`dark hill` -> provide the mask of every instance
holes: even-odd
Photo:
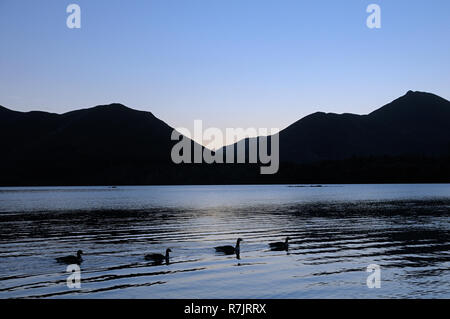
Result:
[[[9,111],[6,117],[2,115],[0,120],[2,136],[8,136],[8,138],[2,139],[1,146],[4,151],[4,157],[12,160],[27,159],[50,161],[68,160],[72,161],[109,160],[117,161],[138,160],[154,162],[170,160],[170,153],[171,145],[170,136],[172,129],[166,124],[148,112],[136,111],[119,104],[110,104],[71,112],[60,115],[42,112],[32,112],[24,113]]]
[[[298,163],[348,159],[353,157],[382,156],[441,156],[450,154],[450,102],[433,94],[409,91],[407,94],[367,115],[340,114],[317,112],[302,119],[280,132],[280,152],[282,161]]]
[[[16,112],[0,106],[0,185],[81,185],[150,184],[206,184],[251,183],[404,182],[450,182],[450,102],[433,94],[412,91],[368,115],[315,113],[301,119],[280,132],[280,169],[277,175],[259,175],[259,165],[209,165],[192,164],[174,165],[170,159],[171,150],[175,142],[170,139],[172,128],[149,112],[137,111],[120,104],[103,105],[61,114],[41,112]]]
[[[172,128],[149,112],[137,111],[120,104],[110,104],[66,113],[61,115],[42,112],[16,112],[4,108],[0,108],[0,125],[2,157],[0,161],[2,165],[2,177],[0,181],[1,185],[56,184],[104,184],[165,183],[164,169],[173,169],[170,152],[175,141],[171,141]]]

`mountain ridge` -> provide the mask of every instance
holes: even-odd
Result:
[[[398,136],[411,141],[408,146],[415,152],[430,153],[439,153],[439,148],[450,142],[450,102],[436,95],[430,93],[409,91],[407,94],[391,102],[368,114],[362,115],[353,114],[314,113],[299,120],[280,132],[280,141],[284,141],[284,146],[280,143],[284,156],[283,161],[306,162],[332,159],[336,160],[358,156],[366,156],[399,155],[408,153],[406,147],[401,146],[402,142]],[[432,140],[440,142],[436,146],[427,150],[425,145],[420,146],[416,143],[425,143]],[[374,144],[381,145],[379,150],[372,149]],[[302,156],[294,149],[299,149],[306,154]],[[328,152],[322,153],[327,150],[334,150],[333,155]]]
[[[0,185],[73,185],[215,183],[276,182],[300,182],[305,174],[314,182],[314,176],[335,176],[333,181],[339,181],[344,174],[347,180],[357,171],[369,181],[379,176],[395,176],[394,164],[398,172],[407,161],[412,172],[421,170],[421,180],[425,179],[436,180],[437,176],[450,179],[450,170],[435,171],[431,162],[422,158],[437,158],[440,166],[447,167],[444,159],[450,152],[450,102],[432,93],[410,91],[404,95],[368,114],[362,115],[347,113],[343,114],[316,112],[296,121],[278,133],[280,141],[280,172],[270,177],[259,176],[255,165],[186,164],[178,165],[173,164],[170,157],[172,147],[177,142],[170,139],[173,128],[149,112],[135,110],[119,103],[106,104],[59,114],[38,111],[20,112],[0,107],[0,147],[2,154],[0,161]],[[357,165],[373,166],[374,173],[367,172]],[[336,162],[334,171],[330,167],[330,162]],[[365,160],[354,162],[355,157]],[[339,164],[343,161],[350,164]]]

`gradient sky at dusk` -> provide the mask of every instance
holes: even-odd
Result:
[[[304,116],[316,111],[365,114],[412,90],[428,91],[450,99],[450,0],[371,0],[314,1],[288,0],[152,0],[139,1],[99,0],[46,1],[0,0],[0,105],[20,111],[39,110],[61,113],[71,110],[116,102],[141,110],[147,110],[174,127],[192,127],[194,119],[202,119],[205,126],[224,127],[272,127],[283,128]],[[369,30],[366,25],[366,7],[371,3],[380,4],[382,11],[382,29]],[[78,30],[66,28],[66,6],[71,3],[79,4],[82,11],[82,28]]]

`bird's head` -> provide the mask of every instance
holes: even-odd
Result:
[[[173,251],[169,248],[166,249],[166,254],[167,254],[171,252]]]
[[[83,252],[82,250],[78,250],[77,253],[78,256],[80,256],[84,253]]]

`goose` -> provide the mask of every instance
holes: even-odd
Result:
[[[166,264],[169,264],[169,253],[173,251],[169,248],[167,248],[166,251],[165,255],[164,255],[157,253],[153,253],[145,255],[145,260],[153,261],[156,264],[161,264],[165,259]]]
[[[224,246],[219,246],[215,247],[216,252],[224,253],[224,254],[228,255],[235,254],[239,256],[240,252],[240,242],[243,241],[241,238],[238,238],[236,244],[236,246],[234,247],[230,245]]]
[[[60,263],[71,264],[81,264],[81,263],[83,260],[81,256],[83,254],[82,250],[78,250],[76,256],[71,255],[67,256],[61,257],[56,258],[56,261]]]
[[[289,247],[288,241],[291,239],[288,237],[287,236],[285,242],[277,242],[269,243],[271,250],[288,250],[288,245]]]

